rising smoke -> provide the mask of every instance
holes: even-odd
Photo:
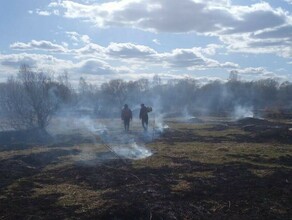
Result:
[[[232,114],[232,118],[236,120],[248,117],[254,117],[253,107],[252,109],[252,107],[240,106],[236,106]]]
[[[152,154],[146,147],[144,143],[155,139],[169,127],[165,119],[171,115],[181,117],[186,120],[195,119],[201,116],[226,116],[238,119],[245,117],[254,117],[254,112],[259,112],[274,106],[291,109],[292,103],[292,83],[281,84],[271,79],[249,82],[232,80],[227,82],[215,81],[202,85],[198,81],[189,78],[177,80],[173,80],[163,83],[159,80],[152,80],[143,79],[127,82],[120,79],[112,80],[96,87],[82,79],[79,86],[75,91],[66,77],[66,84],[62,81],[57,81],[44,74],[35,73],[25,67],[22,74],[32,77],[20,77],[6,82],[0,85],[0,97],[2,117],[6,114],[10,116],[7,120],[12,124],[16,122],[23,123],[21,129],[26,129],[36,126],[43,126],[42,129],[46,129],[56,137],[61,134],[81,134],[89,139],[98,147],[102,144],[109,147],[112,152],[124,158],[133,159],[144,158]],[[124,104],[128,104],[133,111],[134,119],[132,133],[124,134],[120,118],[121,109]],[[149,113],[150,119],[148,133],[143,133],[139,119],[139,111],[141,102],[153,108],[153,112]],[[95,155],[84,150],[84,157]],[[42,119],[44,115],[46,120],[41,124],[36,118]],[[31,89],[29,85],[35,85]],[[37,106],[35,102],[42,104]]]
[[[140,141],[138,144],[138,137],[134,134],[129,133],[125,133],[121,130],[123,129],[121,124],[117,124],[117,120],[102,122],[100,119],[88,116],[80,116],[78,117],[70,115],[64,116],[64,112],[61,118],[50,125],[49,129],[51,133],[57,137],[64,134],[68,135],[81,134],[85,138],[89,139],[96,149],[92,149],[91,147],[83,147],[78,149],[81,151],[77,159],[86,163],[90,160],[92,164],[94,161],[100,161],[105,159],[104,157],[100,158],[96,156],[96,150],[101,149],[111,151],[114,155],[108,155],[108,158],[123,159],[133,159],[131,160],[143,159],[152,155],[152,152]]]

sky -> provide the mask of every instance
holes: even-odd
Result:
[[[22,64],[29,65],[34,71],[43,71],[55,74],[68,73],[70,79],[77,82],[81,76],[93,83],[99,84],[113,79],[134,80],[142,78],[151,78],[157,75],[163,80],[190,77],[203,81],[216,80],[227,80],[231,72],[235,73],[243,80],[254,80],[272,78],[282,81],[292,81],[292,0],[275,0],[267,1],[245,0],[101,0],[2,0],[0,4],[0,82],[5,81],[8,77],[16,74]]]

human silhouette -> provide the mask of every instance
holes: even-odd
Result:
[[[142,126],[144,129],[144,131],[147,131],[148,127],[148,111],[147,107],[143,104],[141,104],[141,107],[139,117],[142,121]]]
[[[129,130],[130,122],[131,119],[132,121],[132,112],[129,108],[127,104],[125,104],[123,109],[122,110],[121,114],[121,118],[124,122],[124,127],[126,132],[130,131]]]

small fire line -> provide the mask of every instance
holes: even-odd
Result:
[[[97,141],[97,137],[98,137],[101,143],[109,150],[116,155],[116,157],[122,161],[125,165],[128,165],[128,161],[127,163],[126,160],[115,152],[110,145],[109,145],[105,142],[103,141],[101,137],[97,135],[92,132],[91,132],[94,136]],[[140,184],[144,184],[144,182],[137,176],[130,171],[128,170],[124,170],[124,171],[132,176],[137,179],[140,183]],[[152,213],[150,205],[148,202],[147,203],[146,201],[147,207],[149,210],[150,216],[150,220],[152,219]],[[109,168],[117,170],[116,168],[109,167]]]
[[[111,152],[126,165],[128,165],[128,164],[124,158],[119,155],[114,151],[110,145],[109,145],[104,141],[103,141],[101,137],[97,135],[92,132],[91,132],[94,136],[96,141],[97,141],[99,140],[102,144],[103,145]]]

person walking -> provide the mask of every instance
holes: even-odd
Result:
[[[124,128],[127,133],[129,131],[130,121],[131,119],[132,121],[132,112],[128,106],[129,105],[125,104],[123,109],[122,110],[121,114],[121,118],[124,122]]]
[[[139,117],[142,121],[142,126],[144,129],[144,131],[147,131],[148,127],[148,111],[147,107],[143,104],[141,104],[141,107]]]

